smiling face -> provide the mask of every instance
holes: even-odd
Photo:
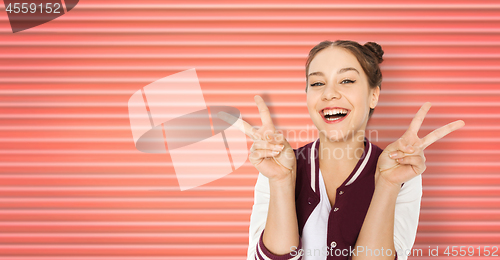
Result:
[[[317,53],[309,65],[308,75],[307,105],[311,119],[320,132],[320,136],[326,137],[331,141],[339,141],[346,140],[352,136],[361,134],[365,129],[369,116],[370,108],[374,108],[377,105],[380,88],[370,88],[367,77],[355,56],[345,49],[340,47],[327,47]]]

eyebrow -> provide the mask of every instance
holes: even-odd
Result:
[[[337,74],[340,74],[348,71],[352,71],[350,70],[357,72],[359,75],[359,71],[356,69],[352,67],[345,67],[347,68],[343,68],[338,71]],[[323,76],[325,75],[321,72],[313,72],[308,75],[309,76]]]
[[[354,71],[358,73],[359,75],[359,71],[356,69],[352,67],[346,67],[348,68],[343,68],[338,71],[337,74],[339,74],[349,71],[353,70]]]

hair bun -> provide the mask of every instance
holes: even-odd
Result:
[[[367,42],[363,45],[366,47],[376,55],[374,56],[378,59],[378,63],[382,63],[383,61],[383,57],[384,51],[383,51],[381,46],[378,44],[374,42]]]

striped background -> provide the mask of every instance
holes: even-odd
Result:
[[[144,1],[119,1],[83,0],[69,13],[51,22],[13,35],[3,5],[0,14],[0,259],[245,259],[248,241],[248,227],[257,172],[248,162],[234,173],[196,189],[180,192],[169,155],[143,154],[135,149],[129,125],[127,100],[135,91],[158,79],[195,67],[208,105],[225,105],[238,107],[247,121],[258,126],[260,121],[252,96],[259,93],[267,101],[278,129],[304,133],[301,138],[290,136],[289,141],[295,148],[314,140],[316,135],[305,104],[305,79],[304,66],[308,51],[321,40],[352,39],[360,42],[377,41],[385,50],[381,98],[368,128],[379,132],[371,140],[382,148],[402,135],[419,107],[426,101],[434,103],[421,129],[421,136],[451,121],[463,119],[467,125],[426,149],[428,167],[423,176],[424,191],[420,221],[415,248],[423,248],[424,259],[449,259],[442,253],[446,246],[474,246],[476,259],[479,245],[483,256],[483,246],[500,246],[500,154],[498,133],[500,126],[500,3],[496,1],[415,1],[402,4],[398,1],[250,1],[238,3],[231,1]],[[427,257],[429,247],[439,246],[440,257]]]

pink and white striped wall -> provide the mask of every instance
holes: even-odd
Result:
[[[484,246],[500,246],[500,37],[500,2],[480,0],[366,1],[193,1],[126,0],[122,1],[83,0],[70,12],[48,23],[13,34],[4,7],[0,11],[0,259],[24,260],[55,259],[245,259],[248,241],[248,229],[257,172],[248,161],[238,170],[209,184],[181,192],[168,154],[145,154],[135,148],[129,123],[127,101],[132,94],[153,81],[195,67],[207,105],[235,106],[250,123],[260,126],[260,118],[252,97],[259,93],[266,100],[278,129],[303,134],[289,137],[292,146],[297,147],[314,140],[315,132],[305,104],[305,60],[310,49],[322,40],[350,39],[361,42],[376,41],[384,48],[383,81],[380,101],[368,127],[379,132],[371,140],[382,148],[402,135],[419,107],[427,100],[433,105],[421,129],[421,136],[454,120],[463,119],[467,125],[426,149],[428,167],[423,176],[424,190],[420,220],[415,247],[423,249],[423,255],[413,259],[449,259],[443,252],[446,246],[481,246],[481,258],[477,251],[466,259],[482,258]],[[428,257],[428,248],[439,246],[440,257]]]

